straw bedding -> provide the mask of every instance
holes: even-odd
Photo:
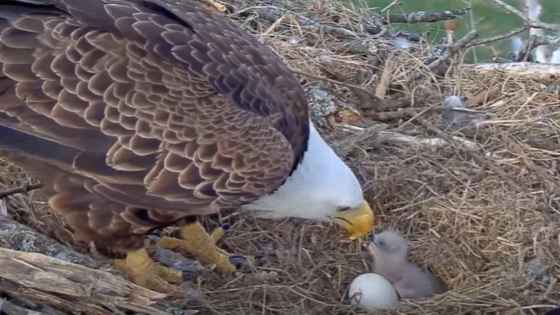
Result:
[[[323,0],[307,3],[305,10],[314,20],[333,25],[343,25],[357,36],[353,42],[368,48],[360,52],[348,51],[349,38],[339,38],[304,25],[286,24],[253,13],[257,4],[233,3],[237,12],[230,16],[278,52],[292,69],[309,75],[300,77],[309,91],[325,90],[336,99],[331,119],[319,111],[316,120],[326,138],[356,172],[377,215],[377,229],[395,228],[408,236],[412,246],[411,260],[428,267],[449,286],[448,293],[426,300],[401,303],[399,309],[386,314],[540,314],[558,304],[560,291],[553,287],[558,276],[560,241],[558,233],[560,202],[558,186],[560,175],[560,104],[555,79],[547,86],[529,77],[522,78],[506,73],[479,74],[460,70],[461,57],[451,60],[449,70],[438,77],[421,65],[431,53],[425,44],[418,44],[411,52],[399,51],[388,39],[365,37],[357,22],[358,13]],[[253,272],[226,279],[217,273],[207,273],[195,284],[205,296],[197,301],[176,300],[179,306],[207,314],[361,314],[351,308],[345,296],[345,290],[354,277],[368,270],[372,263],[358,242],[347,241],[337,227],[297,220],[274,222],[233,216],[223,219],[232,226],[223,242],[223,248],[240,253],[264,253],[275,260]],[[17,196],[21,207],[7,209],[10,216],[86,253],[88,246],[74,242],[45,204],[40,192]],[[494,96],[468,107],[488,114],[487,118],[475,128],[473,123],[462,129],[442,128],[441,110],[444,94],[454,94],[468,97],[490,89]],[[385,99],[397,104],[413,100],[411,107],[383,114],[354,104],[360,93],[354,86],[373,93],[377,90]],[[4,161],[0,166],[1,189],[17,186],[30,181],[30,176],[16,166]],[[404,114],[415,107],[426,122],[459,140],[449,143],[429,131],[412,116]],[[472,158],[469,149],[504,172],[510,178],[505,178]],[[385,93],[379,92],[380,78],[388,65],[392,69]],[[313,77],[327,77],[347,84],[340,85]],[[411,74],[420,72],[420,79],[407,81]],[[317,112],[324,104],[312,102],[311,107]],[[216,226],[214,218],[209,220],[208,227]],[[362,127],[349,130],[343,124]],[[399,141],[395,135],[400,135],[409,141]],[[339,113],[351,109],[346,117]]]

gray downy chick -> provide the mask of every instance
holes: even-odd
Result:
[[[428,270],[417,265],[409,261],[407,257],[409,248],[407,241],[402,236],[395,232],[391,231],[385,231],[374,236],[368,245],[368,249],[374,260],[373,272],[384,276],[394,287],[401,299],[415,299],[428,298],[435,294],[439,294],[445,291],[444,285]]]
[[[451,126],[462,126],[466,125],[470,122],[470,118],[467,112],[460,110],[466,108],[465,103],[466,99],[462,97],[454,95],[446,95],[444,99],[444,108],[442,113],[442,117],[447,124]]]

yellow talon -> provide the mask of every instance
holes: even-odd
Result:
[[[155,263],[150,257],[146,249],[140,249],[140,250],[128,252],[126,259],[117,259],[113,260],[113,265],[119,269],[123,270],[127,275],[131,282],[149,289],[164,293],[170,293],[176,291],[177,287],[168,283],[180,283],[183,279],[181,271],[172,268],[168,268]]]
[[[182,235],[182,239],[168,237],[164,237],[158,242],[157,246],[163,248],[169,249],[180,248],[195,256],[195,258],[204,260],[207,262],[215,264],[220,271],[225,274],[233,274],[237,268],[229,261],[229,254],[225,251],[217,247],[216,243],[220,240],[223,235],[223,230],[220,228],[209,235],[201,224],[197,222],[192,224],[186,225],[181,228]]]

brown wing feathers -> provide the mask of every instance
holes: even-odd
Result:
[[[109,0],[101,1],[49,0],[60,7],[24,5],[19,0],[0,5],[0,124],[27,133],[18,135],[28,141],[10,141],[7,131],[0,129],[0,148],[18,152],[34,161],[49,161],[53,151],[39,149],[52,145],[61,156],[47,167],[31,167],[57,191],[50,204],[66,216],[70,224],[91,240],[116,242],[123,246],[141,246],[131,233],[143,233],[152,228],[164,226],[183,216],[205,214],[251,201],[276,188],[299,160],[306,147],[308,128],[307,105],[303,91],[294,77],[280,62],[279,58],[230,22],[192,3],[172,0],[132,1]]]

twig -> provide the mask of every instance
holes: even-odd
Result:
[[[403,119],[412,116],[416,113],[421,112],[439,112],[443,111],[443,107],[428,107],[424,108],[418,107],[413,108],[401,108],[396,111],[384,112],[368,112],[365,116],[373,120],[380,121],[389,121]]]
[[[469,13],[469,20],[471,29],[476,29],[475,24],[474,14],[473,10],[470,10]],[[472,50],[473,54],[473,58],[475,63],[478,63],[478,58],[477,49],[474,49]],[[473,0],[469,0],[469,5],[471,8],[473,4]]]
[[[402,5],[401,1],[399,0],[395,0],[393,1],[379,12],[382,13],[383,13],[388,10],[392,7],[396,5]]]
[[[524,25],[524,26],[518,29],[502,34],[499,35],[473,41],[465,46],[465,48],[469,48],[475,46],[479,46],[498,41],[512,37],[521,33],[529,29],[530,27],[526,25]]]
[[[519,61],[524,62],[528,61],[528,59],[530,55],[530,53],[535,46],[536,41],[538,38],[535,34],[531,35],[527,41],[524,45],[521,51],[519,52],[515,61]]]
[[[468,98],[465,102],[465,106],[468,107],[474,105],[481,105],[483,102],[491,99],[501,92],[500,87],[498,86],[494,86],[477,94],[473,96]]]
[[[401,143],[409,146],[420,147],[426,147],[433,148],[449,146],[448,141],[441,138],[429,137],[420,137],[412,136],[397,132],[387,131],[383,129],[387,129],[388,125],[382,124],[377,124],[365,128],[348,125],[340,125],[346,131],[354,133],[357,138],[366,138],[370,136],[375,136],[381,142]],[[461,142],[464,146],[466,150],[480,150],[480,146],[476,143],[459,137],[453,137],[457,142]],[[357,140],[352,137],[349,137],[342,141],[332,144],[334,149],[339,153],[342,151],[347,150],[344,144]]]
[[[464,150],[468,155],[483,166],[494,172],[510,183],[513,187],[520,188],[511,177],[506,173],[502,170],[496,166],[489,160],[484,158],[475,152],[468,150]],[[440,137],[446,140],[451,144],[457,145],[458,141],[442,131],[438,128],[433,125],[416,113],[413,117],[414,121],[415,120],[428,130],[434,133]]]
[[[429,64],[428,67],[430,69],[434,69],[438,67],[441,63],[447,60],[462,49],[466,47],[469,43],[476,39],[480,35],[474,30],[472,30],[450,47],[447,52],[434,61]]]
[[[560,31],[560,25],[557,25],[535,21],[530,20],[527,16],[517,9],[501,0],[490,0],[493,2],[497,5],[521,18],[527,26],[535,28],[541,28],[557,32]]]
[[[437,11],[421,11],[405,13],[396,13],[390,14],[384,19],[389,23],[425,23],[442,21],[455,19],[458,16],[464,15],[471,11],[470,6],[465,8],[457,9],[453,10]]]
[[[391,99],[383,100],[383,103],[378,104],[378,106],[374,109],[378,112],[388,112],[410,107],[416,104],[421,103],[419,104],[425,103],[428,97],[424,94],[415,95],[411,98],[395,99]]]
[[[548,186],[551,191],[557,189],[554,178],[552,178],[546,169],[538,165],[531,159],[525,156],[526,155],[521,145],[516,142],[509,134],[503,133],[502,137],[507,149],[508,149],[521,159],[522,162],[528,170],[536,174]]]
[[[474,30],[472,30],[450,47],[444,52],[438,58],[427,65],[427,67],[431,70],[437,69],[441,64],[449,59],[458,52],[465,47],[480,35]],[[417,79],[421,77],[422,73],[418,72],[414,72],[408,79],[409,82]]]
[[[4,198],[8,196],[20,193],[25,193],[42,188],[43,184],[41,183],[34,183],[36,184],[24,185],[11,189],[0,191],[0,199]]]
[[[390,53],[387,57],[383,71],[375,92],[375,96],[381,99],[383,99],[385,96],[392,79],[393,71],[393,59],[394,55]]]
[[[540,298],[541,301],[545,301],[545,302],[553,304],[560,307],[560,301],[549,297],[550,294],[553,293],[554,289],[555,286],[558,281],[556,277],[553,277],[546,290],[542,295]]]
[[[464,137],[471,139],[479,143],[486,143],[498,139],[499,135],[492,131],[484,128],[476,127],[464,127],[453,131],[453,133],[457,133]],[[524,144],[533,148],[550,151],[560,151],[560,145],[558,139],[552,138],[541,139],[529,138],[518,134],[519,142]],[[444,130],[449,126],[445,125],[436,126],[441,130]]]

